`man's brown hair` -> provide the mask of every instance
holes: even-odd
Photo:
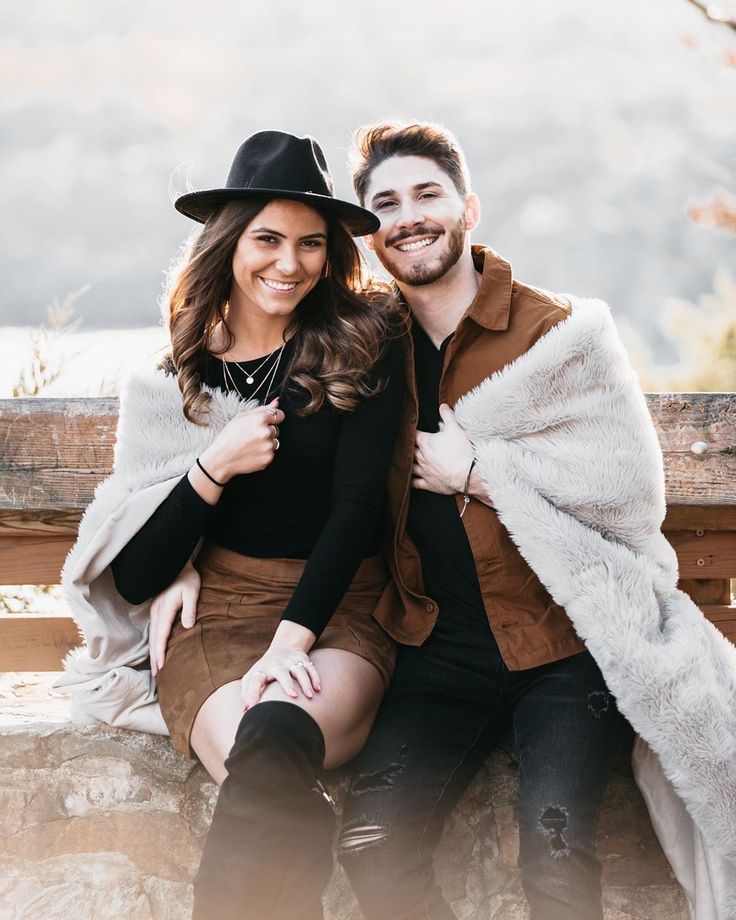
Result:
[[[366,192],[371,173],[384,160],[393,156],[422,156],[434,160],[450,177],[460,196],[465,200],[470,190],[470,181],[465,157],[457,139],[452,133],[440,125],[428,122],[384,122],[360,127],[354,132],[350,158],[351,176],[355,192],[361,204],[364,205]]]

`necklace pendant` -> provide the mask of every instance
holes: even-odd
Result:
[[[246,378],[246,382],[248,385],[252,385],[254,382],[254,381],[253,377],[249,376]]]

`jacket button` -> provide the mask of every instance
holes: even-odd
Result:
[[[432,603],[428,603],[426,606],[426,610],[430,613],[434,611],[434,606]]]

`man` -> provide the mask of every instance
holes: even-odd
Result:
[[[601,920],[600,867],[594,852],[594,837],[611,750],[622,721],[597,666],[561,606],[554,603],[501,524],[474,462],[474,450],[450,409],[467,392],[529,350],[537,340],[570,314],[567,301],[515,281],[509,263],[490,249],[471,245],[470,235],[480,220],[480,203],[471,190],[463,153],[452,134],[433,124],[379,124],[356,131],[352,177],[358,200],[381,219],[381,228],[365,241],[393,278],[412,316],[407,359],[409,392],[388,488],[393,537],[390,554],[398,596],[376,613],[386,629],[401,644],[393,681],[367,744],[355,766],[338,851],[367,920],[400,920],[455,917],[434,881],[432,859],[446,816],[511,724],[519,754],[520,782],[518,807],[521,877],[534,920]]]

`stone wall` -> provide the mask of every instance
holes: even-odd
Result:
[[[45,714],[37,709],[34,714],[0,720],[0,916],[5,920],[178,920],[189,917],[193,879],[217,792],[204,769],[174,752],[167,738],[97,726],[74,727],[58,713],[56,721],[39,721]],[[459,920],[523,920],[527,916],[516,865],[518,842],[515,818],[517,775],[512,753],[500,749],[490,758],[452,816],[438,854],[438,876]],[[684,900],[655,839],[623,751],[613,771],[603,809],[597,846],[604,865],[604,899],[607,920],[688,920]],[[349,887],[338,871],[328,893],[328,920],[360,920]],[[330,785],[334,798],[340,799],[345,779],[335,775]]]

